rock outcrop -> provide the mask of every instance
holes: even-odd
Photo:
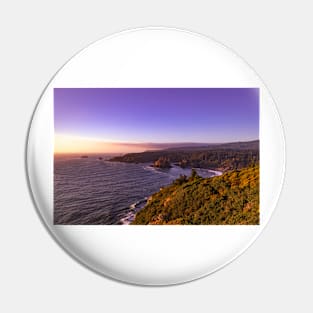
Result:
[[[160,157],[159,159],[155,161],[153,165],[154,167],[163,168],[171,168],[171,164],[169,158],[165,157]]]

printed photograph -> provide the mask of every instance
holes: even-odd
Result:
[[[54,88],[54,224],[67,225],[258,225],[260,221],[259,190],[259,88]]]

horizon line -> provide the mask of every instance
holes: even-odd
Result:
[[[102,143],[119,146],[124,146],[137,148],[142,146],[143,149],[140,151],[127,152],[119,151],[87,151],[54,151],[54,155],[75,154],[118,154],[139,153],[153,151],[164,150],[174,148],[182,148],[190,146],[190,147],[195,146],[201,147],[202,146],[219,145],[237,143],[247,143],[261,140],[258,137],[257,139],[245,140],[230,141],[220,142],[161,142],[130,142],[132,143],[126,142],[107,142],[99,140],[93,140],[95,141],[99,141]],[[145,145],[147,147],[144,149]],[[91,140],[93,139],[88,139]]]

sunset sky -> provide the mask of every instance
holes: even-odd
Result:
[[[255,88],[55,88],[54,96],[55,153],[118,153],[137,152],[152,149],[166,148],[172,144],[187,143],[216,143],[254,140],[259,138],[259,90]]]

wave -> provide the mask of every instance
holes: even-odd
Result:
[[[123,218],[120,219],[120,223],[124,225],[128,225],[132,223],[134,220],[137,212],[143,208],[146,204],[148,199],[146,196],[145,198],[135,202],[136,203],[131,204],[127,209],[128,209],[128,211]]]
[[[95,155],[85,159],[67,156],[55,158],[54,163],[54,223],[71,225],[76,224],[87,224],[91,225],[100,224],[110,225],[123,224],[130,224],[134,219],[137,212],[145,206],[148,198],[162,187],[170,184],[181,175],[189,176],[192,169],[184,169],[175,165],[169,169],[160,169],[153,167],[148,163],[135,164],[127,163],[112,162],[105,160],[100,160]],[[220,172],[207,169],[197,169],[199,175],[203,177],[211,177],[221,174]]]

